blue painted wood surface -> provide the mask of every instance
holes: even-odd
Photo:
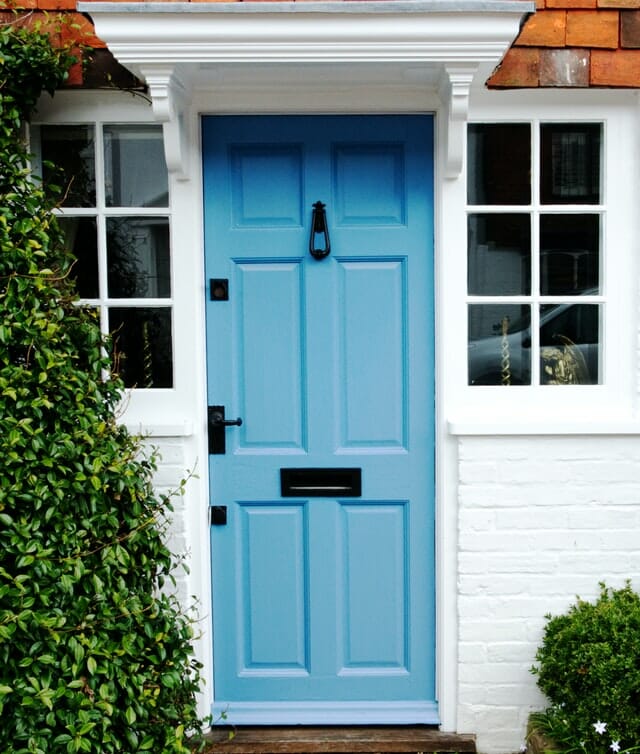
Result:
[[[207,303],[208,382],[209,404],[225,404],[228,417],[242,416],[244,425],[227,429],[227,454],[210,457],[211,504],[228,506],[228,525],[212,527],[215,693],[219,708],[247,702],[390,702],[435,701],[433,253],[432,120],[429,116],[224,116],[203,118],[206,278],[229,278],[230,301]],[[361,467],[362,497],[281,498],[278,473],[281,467]],[[312,203],[325,202],[332,253],[320,262],[308,252]]]

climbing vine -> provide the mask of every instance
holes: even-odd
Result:
[[[172,500],[152,490],[155,456],[143,453],[139,441],[115,420],[123,386],[116,377],[109,377],[108,352],[94,311],[77,305],[70,273],[74,261],[66,251],[53,213],[56,198],[30,174],[28,151],[23,142],[24,125],[43,90],[54,94],[73,59],[67,50],[53,48],[45,34],[13,25],[0,28],[0,742],[4,754],[136,753],[177,754],[188,751],[188,733],[201,731],[194,697],[200,685],[200,667],[191,653],[192,625],[168,587],[176,564],[163,537]]]

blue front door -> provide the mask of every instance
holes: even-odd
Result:
[[[211,406],[225,406],[227,420],[242,417],[242,425],[222,429],[227,452],[210,455],[211,506],[218,506],[211,529],[215,705],[232,722],[437,722],[434,673],[434,447],[432,118],[428,116],[222,116],[203,119],[206,278],[213,282],[207,304],[208,398]],[[317,201],[325,205],[326,235],[319,205],[312,235],[312,210]]]

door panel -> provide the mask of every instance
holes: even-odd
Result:
[[[233,277],[237,287],[238,332],[235,347],[237,351],[238,379],[242,387],[238,408],[241,414],[252,417],[251,421],[244,424],[240,437],[241,447],[247,449],[287,448],[303,450],[306,444],[306,418],[303,408],[306,403],[303,378],[304,371],[302,334],[305,330],[304,314],[302,310],[302,270],[299,262],[258,262],[237,262]]]
[[[240,536],[238,557],[243,565],[240,602],[244,615],[238,626],[245,632],[240,641],[244,655],[241,666],[244,673],[283,669],[308,672],[305,628],[308,623],[308,591],[305,575],[308,569],[308,549],[306,543],[306,511],[303,505],[244,505],[240,506],[241,521],[238,526]]]
[[[242,416],[243,425],[226,429],[227,454],[210,456],[211,504],[228,506],[227,525],[211,527],[216,710],[225,710],[231,722],[365,722],[366,710],[375,710],[375,722],[436,722],[434,655],[434,555],[432,119],[426,116],[283,116],[206,117],[203,122],[206,277],[229,279],[229,301],[207,303],[208,375],[209,404],[226,406],[227,417]],[[280,468],[361,468],[362,495],[348,498],[336,484],[319,493],[283,498],[280,488]],[[331,243],[330,255],[319,262],[309,254],[311,208],[316,201],[325,203]]]
[[[374,670],[378,672],[408,672],[407,591],[408,564],[407,557],[406,504],[379,504],[367,506],[348,504],[342,506],[341,544],[344,586],[341,598],[343,605],[344,654],[341,665],[341,672],[364,673]],[[371,565],[375,564],[375,579],[370,578]]]
[[[388,260],[362,259],[355,261],[340,261],[338,267],[340,280],[336,305],[341,321],[339,349],[335,359],[339,366],[340,385],[341,449],[356,448],[404,448],[406,435],[405,409],[406,405],[407,356],[405,347],[406,293],[404,260]],[[376,307],[376,316],[372,317],[370,307],[373,300]]]

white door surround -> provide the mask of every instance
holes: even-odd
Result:
[[[164,124],[168,167],[182,179],[188,178],[193,167],[188,164],[186,136],[181,114],[196,90],[236,90],[251,87],[257,92],[269,90],[273,111],[278,111],[278,92],[296,87],[306,95],[308,105],[340,110],[339,95],[347,85],[383,87],[404,93],[402,110],[414,109],[424,103],[412,101],[411,90],[432,96],[432,109],[443,109],[446,116],[445,176],[458,177],[463,163],[464,131],[468,108],[469,89],[481,68],[485,73],[497,64],[518,32],[523,17],[534,9],[533,3],[517,0],[434,0],[348,1],[339,2],[203,3],[168,2],[79,2],[79,10],[91,14],[99,34],[120,63],[147,81],[156,119]],[[376,109],[375,98],[364,111]]]
[[[203,319],[198,287],[204,285],[198,259],[202,259],[201,177],[199,119],[201,113],[436,113],[435,195],[436,319],[442,324],[451,320],[452,295],[445,297],[444,265],[437,258],[460,244],[458,214],[464,211],[465,183],[462,173],[470,88],[482,85],[517,34],[523,17],[535,8],[528,0],[347,0],[343,2],[241,2],[235,3],[79,2],[79,9],[93,17],[98,34],[120,62],[147,82],[155,119],[163,124],[168,167],[171,172],[172,242],[176,256],[176,328]],[[436,438],[438,453],[436,493],[437,694],[443,730],[457,730],[457,660],[455,443],[439,410]],[[198,491],[192,491],[192,566],[203,615],[210,614],[208,579],[208,531],[202,526],[207,505],[205,475],[200,459]],[[198,327],[189,344],[197,401],[204,407],[204,339]],[[199,458],[207,457],[204,430],[206,418],[197,408],[190,413]],[[440,372],[437,377],[438,406],[444,405],[448,388]],[[436,364],[444,361],[444,338],[437,339]],[[206,638],[199,651],[206,668],[210,663]],[[211,695],[212,678],[208,676],[205,693]],[[180,396],[185,388],[177,383]]]

